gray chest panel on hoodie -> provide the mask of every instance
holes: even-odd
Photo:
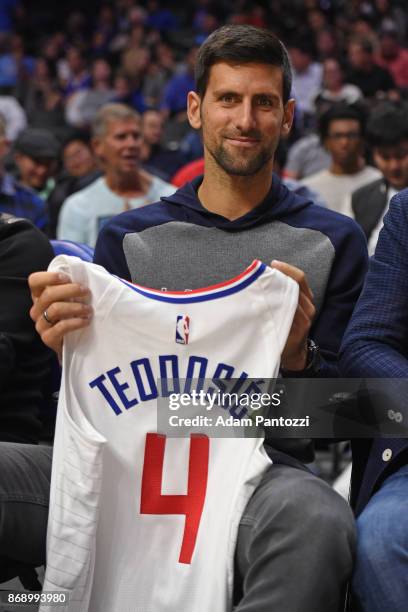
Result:
[[[227,231],[214,227],[205,227],[185,222],[173,221],[138,232],[125,234],[123,247],[127,263],[133,282],[156,289],[179,290],[200,288],[227,280],[237,275],[250,265],[254,259],[259,259],[269,265],[274,258],[299,267],[305,272],[315,297],[315,304],[319,312],[321,307],[335,254],[334,248],[328,237],[319,231],[305,228],[296,228],[279,221],[275,221],[235,232]]]

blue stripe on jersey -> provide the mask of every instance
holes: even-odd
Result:
[[[185,295],[169,297],[163,293],[155,294],[145,291],[139,287],[133,285],[124,280],[117,277],[121,282],[131,289],[144,296],[159,301],[169,303],[195,303],[208,301],[229,296],[238,292],[250,285],[264,272],[267,267],[263,262],[250,276],[249,276],[239,283],[231,287],[227,287],[223,290],[219,291],[215,290],[211,293],[207,293],[200,295],[190,295],[187,291]]]

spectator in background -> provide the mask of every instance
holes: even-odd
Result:
[[[325,112],[320,119],[320,135],[321,141],[331,157],[331,163],[329,168],[303,179],[303,183],[318,193],[327,204],[329,208],[343,214],[351,216],[351,194],[358,188],[379,178],[381,174],[378,170],[370,166],[366,165],[364,157],[364,132],[365,122],[363,112],[357,108],[344,105],[337,105]]]
[[[18,169],[20,179],[23,184],[36,192],[45,203],[56,184],[55,178],[58,168],[58,164],[60,149],[60,145],[57,139],[49,130],[37,128],[28,128],[20,133],[14,144],[14,159]]]
[[[32,74],[34,69],[35,62],[33,57],[26,55],[25,50],[24,41],[21,35],[14,34],[2,41],[3,45],[3,51],[0,57],[0,86],[15,87],[22,82],[27,81]]]
[[[65,125],[63,103],[58,81],[56,66],[55,62],[44,57],[39,57],[36,61],[33,77],[28,84],[23,94],[24,100],[24,104],[30,126],[40,128],[60,127]]]
[[[0,114],[4,117],[6,125],[6,131],[7,139],[11,142],[15,140],[20,132],[27,126],[27,119],[26,114],[21,105],[15,97],[9,94],[10,92],[9,88],[0,88]]]
[[[82,128],[90,126],[95,115],[99,108],[111,101],[116,97],[116,93],[112,85],[112,70],[109,63],[104,58],[98,58],[92,63],[91,74],[91,87],[88,89],[82,89],[71,95],[67,101],[65,117],[67,122],[72,126]]]
[[[96,23],[96,25],[92,40],[92,49],[94,54],[106,54],[109,50],[110,43],[116,32],[115,14],[112,7],[107,4],[103,4],[100,8]]]
[[[41,230],[45,230],[48,223],[48,218],[44,201],[30,188],[23,185],[14,179],[12,175],[5,173],[3,165],[3,160],[9,149],[9,143],[6,134],[6,126],[4,118],[0,116],[0,212],[28,219]]]
[[[141,160],[145,169],[159,176],[169,182],[171,178],[187,161],[184,155],[178,151],[172,151],[164,149],[161,144],[163,132],[163,118],[160,112],[155,110],[146,110],[142,117],[142,123],[143,139],[141,151]]]
[[[195,45],[189,51],[186,58],[186,70],[181,74],[177,74],[169,80],[164,90],[160,108],[165,118],[174,117],[180,120],[186,119],[186,113],[187,93],[195,89],[194,70],[196,58],[199,46]]]
[[[64,170],[71,176],[75,178],[82,178],[99,173],[97,161],[92,149],[89,136],[84,132],[73,132],[64,142],[62,149],[62,158]]]
[[[92,183],[102,175],[92,148],[89,135],[85,132],[73,131],[65,140],[63,144],[61,153],[63,165],[63,169],[59,176],[55,187],[48,198],[49,224],[48,234],[51,239],[56,238],[57,227],[60,210],[65,200],[74,193],[83,189]]]
[[[330,155],[322,145],[318,134],[310,134],[300,139],[293,144],[289,151],[287,161],[284,172],[284,177],[299,180],[314,174],[319,171],[329,167],[331,160]]]
[[[325,28],[316,33],[316,47],[318,54],[319,60],[322,61],[329,58],[337,58],[339,55],[339,49],[337,39],[334,31],[328,28]]]
[[[362,93],[359,88],[354,85],[348,83],[344,84],[344,73],[340,62],[334,58],[329,58],[323,61],[323,86],[315,98],[315,106],[322,110],[326,110],[335,103],[353,104],[362,100]]]
[[[141,114],[146,110],[146,106],[143,94],[139,87],[134,87],[131,79],[121,70],[116,76],[114,80],[114,89],[115,93],[114,100],[115,102],[124,104],[134,108],[137,112]]]
[[[398,34],[395,26],[388,27],[382,29],[380,36],[380,46],[379,51],[376,55],[376,63],[380,66],[388,70],[392,76],[397,87],[403,89],[408,87],[408,50],[400,47],[398,40]]]
[[[84,53],[77,47],[73,46],[68,49],[66,56],[68,71],[69,75],[64,90],[64,94],[66,98],[80,90],[91,88],[91,76],[86,66],[86,61]]]
[[[290,44],[289,49],[290,57],[293,69],[293,81],[292,92],[296,101],[297,107],[303,115],[305,124],[308,124],[308,117],[313,116],[315,111],[314,106],[314,100],[321,87],[322,77],[322,68],[321,64],[313,61],[313,52],[310,41],[304,39],[300,39]]]
[[[368,39],[356,38],[349,43],[348,50],[348,57],[350,68],[347,79],[351,83],[357,86],[362,92],[365,98],[370,99],[383,96],[395,90],[395,83],[389,71],[375,63],[373,45]]]
[[[352,194],[352,208],[355,220],[362,226],[368,241],[369,254],[373,256],[383,222],[384,217],[387,212],[391,198],[401,190],[408,187],[408,105],[398,106],[389,103],[385,103],[374,109],[367,125],[367,141],[371,145],[374,162],[382,174],[380,178],[359,189]]]
[[[286,164],[284,168],[283,177],[290,178],[296,180],[300,180],[322,170],[329,168],[331,161],[330,155],[322,144],[318,134],[312,133],[301,138],[291,145],[289,150]],[[320,111],[318,108],[318,115]]]
[[[142,86],[142,94],[147,108],[158,108],[161,100],[164,88],[166,86],[169,76],[167,72],[158,62],[157,57],[153,57],[146,70]]]
[[[127,210],[141,207],[156,201],[162,196],[173,194],[174,187],[140,168],[140,163],[142,140],[142,130],[141,119],[137,112],[130,108],[120,104],[109,104],[98,111],[93,124],[93,145],[96,156],[101,162],[105,174],[87,187],[69,197],[62,207],[57,232],[58,238],[73,240],[94,246],[100,229],[111,217]]]
[[[288,177],[282,177],[282,173],[286,163],[287,157],[287,143],[281,139],[275,152],[273,171],[280,177],[283,184],[291,191],[322,207],[327,208],[326,202],[320,198],[319,194],[312,190],[303,183]]]

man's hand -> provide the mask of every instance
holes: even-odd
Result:
[[[291,329],[284,349],[282,355],[281,365],[283,369],[293,371],[300,371],[306,368],[307,362],[307,340],[311,325],[316,312],[313,302],[313,295],[303,271],[296,267],[280,261],[275,260],[271,262],[271,267],[275,268],[295,280],[299,286],[299,298]]]
[[[44,343],[55,351],[61,360],[63,338],[66,333],[86,327],[89,323],[93,313],[92,307],[86,304],[90,297],[90,292],[88,288],[77,283],[72,283],[67,275],[51,272],[37,272],[29,275],[29,283],[33,305],[30,311],[30,315],[34,322],[36,329]]]

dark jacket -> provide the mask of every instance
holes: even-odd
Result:
[[[368,241],[372,232],[377,225],[387,205],[387,185],[384,179],[381,178],[358,189],[352,195],[351,203],[354,217],[362,228]]]
[[[45,384],[49,376],[52,353],[42,342],[29,315],[29,310],[32,304],[27,279],[32,272],[46,269],[54,255],[50,243],[43,233],[28,221],[1,213],[0,218],[0,400],[0,441],[8,441],[37,443],[42,429],[39,417],[39,410],[42,403]]]
[[[392,198],[389,210],[384,219],[384,227],[380,235],[375,254],[371,260],[369,270],[363,292],[357,304],[343,341],[340,365],[344,376],[375,378],[408,378],[408,189],[405,189]],[[387,475],[407,461],[408,455],[408,439],[379,438],[373,441],[353,441],[353,460],[352,497],[358,514],[362,510],[372,495]],[[406,402],[400,403],[404,396],[396,383],[388,385],[389,401],[399,406],[407,422],[407,413]]]

